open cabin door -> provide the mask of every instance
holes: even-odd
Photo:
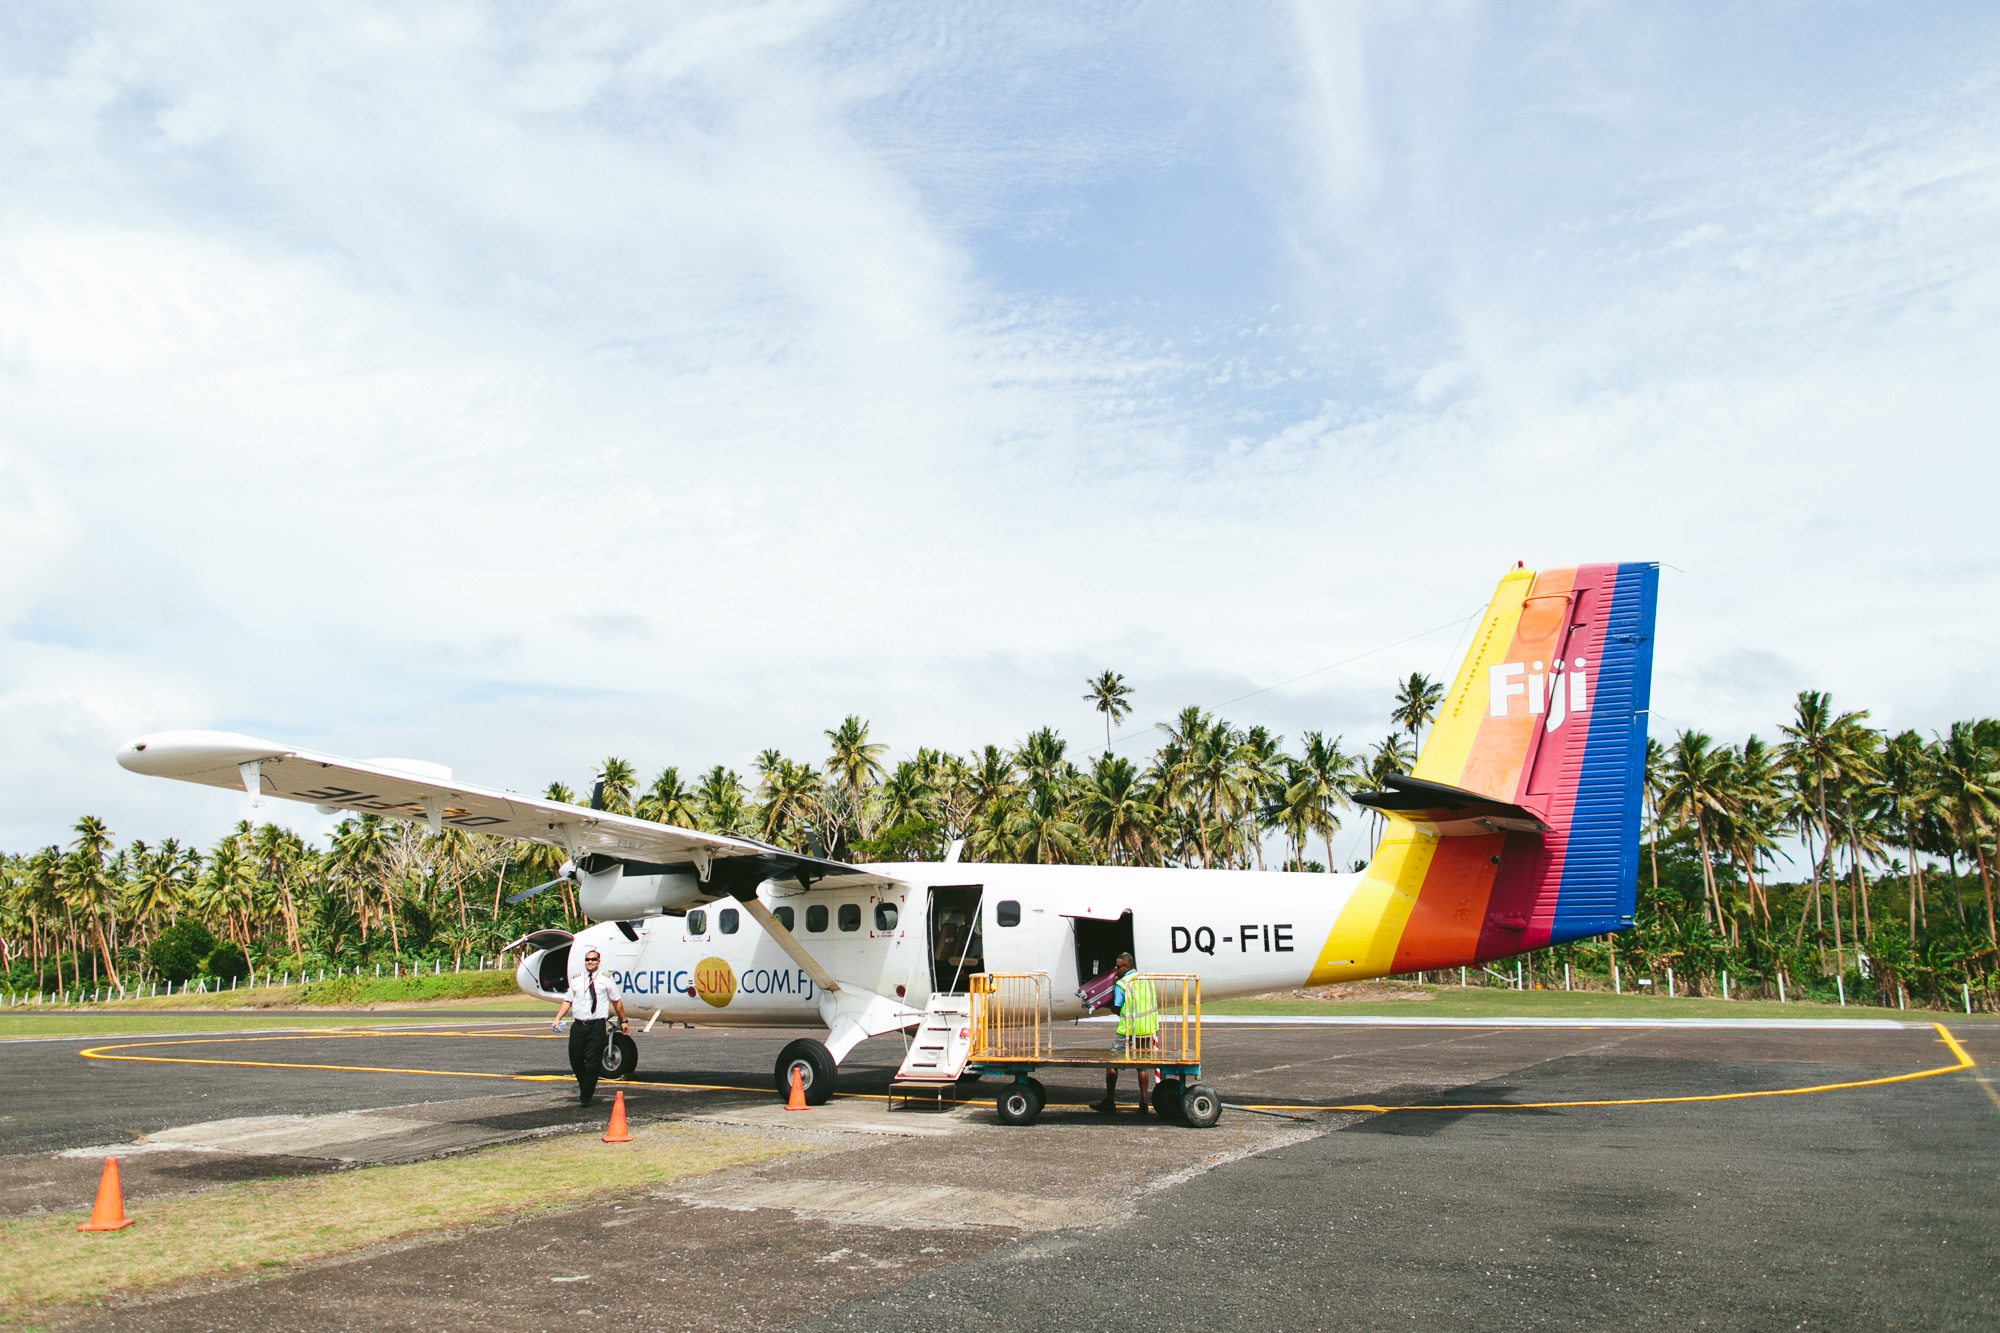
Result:
[[[971,977],[985,971],[982,913],[982,885],[938,886],[929,889],[928,943],[931,966],[931,986],[934,994],[957,994],[969,992]]]
[[[1135,952],[1135,959],[1143,969],[1143,961],[1136,959],[1132,913],[1126,910],[1116,917],[1074,915],[1070,917],[1073,928],[1077,974],[1082,990],[1093,999],[1097,991],[1109,992],[1108,976],[1121,952]]]

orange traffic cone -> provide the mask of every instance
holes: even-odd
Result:
[[[632,1141],[627,1125],[622,1089],[615,1094],[608,1132],[603,1137],[603,1141],[609,1143],[626,1143]]]
[[[123,1213],[120,1176],[116,1158],[106,1157],[90,1222],[76,1228],[80,1232],[117,1231],[133,1224]]]
[[[801,1069],[795,1065],[792,1069],[789,1095],[786,1107],[787,1111],[803,1111],[809,1109],[805,1100]]]

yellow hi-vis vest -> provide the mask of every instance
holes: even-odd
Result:
[[[1133,972],[1119,979],[1118,984],[1125,991],[1125,1002],[1121,1009],[1116,1030],[1121,1036],[1153,1037],[1158,1033],[1159,1013],[1156,991],[1152,979]]]

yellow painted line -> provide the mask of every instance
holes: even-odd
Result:
[[[1315,1106],[1258,1105],[1250,1109],[1282,1111],[1327,1110],[1384,1113],[1403,1110],[1445,1111],[1457,1110],[1552,1109],[1709,1102],[1798,1095],[1891,1084],[1958,1072],[1976,1067],[1976,1063],[1941,1022],[1932,1024],[1942,1042],[1951,1050],[1958,1062],[1953,1065],[1873,1079],[1798,1088],[1749,1091],[1740,1093],[1534,1103],[1456,1104],[1385,1106],[1367,1104]],[[2000,1095],[1989,1093],[2000,1105]]]
[[[438,1036],[505,1037],[556,1040],[554,1035],[495,1033],[331,1031],[248,1037],[197,1037],[166,1041],[131,1043],[92,1048],[79,1052],[80,1058],[123,1061],[233,1067],[400,1074],[532,1082],[575,1082],[571,1074],[530,1075],[390,1067],[365,1067],[328,1064],[115,1054],[119,1052],[162,1046],[224,1044],[251,1042],[319,1040],[361,1036]],[[625,1080],[605,1079],[601,1083],[621,1087],[764,1092],[768,1089],[717,1085],[636,1083]]]
[[[386,1067],[362,1067],[325,1064],[128,1055],[114,1053],[163,1046],[333,1039],[360,1036],[438,1036],[503,1037],[556,1040],[555,1035],[451,1032],[373,1032],[353,1030],[326,1030],[307,1033],[243,1037],[199,1037],[98,1047],[79,1052],[79,1058],[177,1064],[460,1077],[529,1082],[574,1082],[571,1075],[528,1075]],[[1721,1094],[1530,1103],[1374,1105],[1243,1104],[1249,1109],[1275,1111],[1337,1111],[1384,1113],[1406,1110],[1438,1111],[1471,1110],[1556,1109],[1711,1102],[1800,1095],[1900,1083],[1976,1068],[1976,1063],[1942,1023],[1931,1024],[1956,1059],[1956,1064],[1891,1076],[1833,1084]],[[709,1090],[763,1093],[773,1090],[756,1087],[645,1082],[605,1079],[602,1084],[636,1089]],[[843,1099],[889,1101],[894,1097],[880,1094],[837,1093]],[[2000,1095],[1983,1079],[1977,1080],[2000,1107]],[[977,1104],[954,1099],[953,1105]]]

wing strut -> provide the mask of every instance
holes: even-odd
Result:
[[[840,991],[840,986],[812,956],[761,900],[754,895],[738,899],[746,910],[797,964],[808,973],[820,990],[831,993]]]

